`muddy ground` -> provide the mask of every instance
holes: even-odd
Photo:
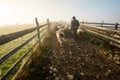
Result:
[[[66,36],[67,42],[64,46],[60,47],[59,43],[58,43],[56,38],[54,34],[52,32],[52,36],[48,37],[45,41],[44,45],[41,49],[42,54],[41,55],[38,59],[37,57],[36,60],[35,59],[31,65],[30,63],[30,69],[23,73],[23,74],[18,80],[58,80],[120,80],[120,65],[115,62],[117,61],[113,60],[113,55],[118,54],[120,54],[120,50],[114,47],[93,37],[92,38],[86,34],[84,33],[80,35],[78,42],[74,42],[73,38],[72,38],[71,34],[67,34]],[[112,55],[112,56],[110,55],[111,53]]]

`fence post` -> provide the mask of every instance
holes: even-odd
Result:
[[[40,32],[39,28],[40,30],[39,24],[37,18],[35,18],[35,20],[37,27],[38,38],[39,42],[39,47],[41,42],[40,36]]]
[[[115,23],[115,29],[116,31],[118,27],[118,23]]]
[[[104,21],[102,19],[101,27],[103,27]]]
[[[50,26],[49,19],[49,17],[47,20],[48,30]]]
[[[84,21],[81,22],[84,24]]]

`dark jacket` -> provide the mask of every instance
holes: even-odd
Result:
[[[77,26],[81,26],[80,25],[78,20],[72,20],[71,23],[71,29],[74,30],[72,29],[77,29],[79,27]]]

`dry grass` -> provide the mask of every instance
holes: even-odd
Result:
[[[1,27],[0,28],[0,35],[11,33],[23,30],[31,28],[37,26],[34,24],[22,24],[18,25],[9,25]]]

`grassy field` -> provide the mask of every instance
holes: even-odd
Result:
[[[24,54],[31,45],[33,45],[34,40],[33,42],[33,40],[31,41],[25,46],[21,49],[15,54],[10,57],[10,58],[0,65],[0,77],[5,73],[6,73],[7,70],[12,66],[13,66],[14,63]],[[2,45],[0,45],[0,58],[16,47],[21,44],[25,41],[31,37],[35,34],[36,34],[37,31],[33,32],[24,36],[14,40]],[[23,30],[30,28],[35,27],[35,24],[26,24],[24,25],[15,25],[11,26],[13,25],[10,26],[0,27],[0,35],[2,35],[11,33]],[[33,39],[35,40],[38,38]]]
[[[37,26],[34,24],[20,24],[22,25],[15,24],[17,25],[8,25],[0,27],[0,35],[6,34],[19,31],[23,30]]]

